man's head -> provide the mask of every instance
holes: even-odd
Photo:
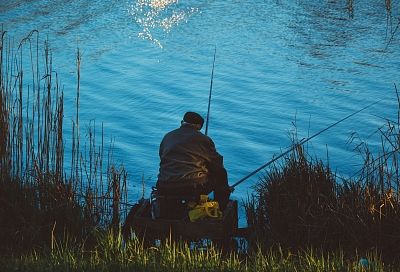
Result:
[[[204,119],[197,113],[193,112],[186,112],[181,123],[184,124],[189,124],[193,126],[198,130],[200,130],[202,127],[204,123]]]

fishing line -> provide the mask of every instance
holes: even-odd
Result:
[[[266,167],[270,165],[276,161],[289,153],[299,146],[300,146],[321,134],[326,131],[342,122],[363,111],[369,108],[383,100],[384,99],[379,99],[379,100],[372,103],[358,110],[339,120],[320,131],[307,138],[303,138],[302,140],[295,144],[290,148],[276,157],[262,165],[241,179],[235,183],[231,186],[230,185],[231,189],[234,189],[235,187],[243,182]]]

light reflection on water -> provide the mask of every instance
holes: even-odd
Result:
[[[178,4],[178,0],[140,0],[131,5],[128,9],[129,14],[133,16],[135,21],[142,30],[138,33],[138,37],[153,42],[161,48],[163,47],[159,39],[155,38],[153,35],[154,30],[155,31],[161,30],[168,34],[172,29],[174,27],[180,23],[186,23],[192,13],[198,12],[198,8],[186,8],[182,9]]]
[[[325,160],[328,146],[330,166],[340,174],[352,175],[362,163],[346,143],[352,132],[357,132],[375,147],[379,145],[379,134],[371,135],[382,122],[381,117],[395,117],[396,111],[393,83],[400,80],[400,31],[394,32],[399,18],[400,0],[393,1],[392,17],[388,17],[382,0],[356,2],[352,13],[348,12],[345,1],[253,1],[132,1],[103,0],[85,1],[79,0],[61,1],[37,0],[29,1],[0,2],[0,20],[6,30],[17,40],[34,28],[38,29],[43,37],[48,36],[53,49],[54,65],[65,88],[65,133],[70,136],[73,115],[76,81],[74,56],[77,45],[82,50],[81,124],[96,118],[97,124],[104,122],[106,136],[115,138],[115,157],[124,163],[129,173],[132,197],[140,195],[142,173],[148,183],[148,189],[155,183],[158,167],[158,144],[165,132],[176,127],[185,111],[190,110],[206,113],[214,46],[217,51],[209,132],[224,158],[232,183],[243,177],[290,144],[288,134],[295,120],[300,139],[316,132],[356,110],[380,98],[385,98],[379,105],[349,120],[315,139],[309,146],[309,152]],[[240,199],[246,197],[258,177],[254,177],[236,189],[234,197]]]

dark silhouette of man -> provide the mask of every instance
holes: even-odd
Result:
[[[214,144],[211,138],[200,132],[205,120],[198,114],[194,112],[186,112],[179,128],[168,133],[164,136],[159,149],[160,163],[157,187],[159,194],[169,196],[190,196],[197,197],[201,194],[208,194],[214,191],[214,199],[219,202],[220,210],[224,210],[229,200],[231,189],[228,184],[227,173],[223,164],[223,157],[217,152]]]

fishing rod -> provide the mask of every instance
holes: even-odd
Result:
[[[334,123],[330,125],[322,130],[307,138],[304,138],[296,144],[295,144],[290,148],[276,157],[262,165],[235,183],[231,186],[229,187],[233,190],[236,186],[240,184],[261,170],[270,165],[276,161],[289,153],[299,146],[300,146],[321,134],[322,133],[337,125],[342,122],[359,113],[367,109],[380,102],[382,99],[379,100],[374,102],[354,112]]]
[[[210,109],[212,93],[213,80],[214,72],[215,63],[216,53],[216,47],[215,45],[214,55],[212,71],[211,78],[210,88],[209,92],[208,109],[207,113],[206,122],[205,135],[209,134],[208,133],[208,125],[209,121]]]

